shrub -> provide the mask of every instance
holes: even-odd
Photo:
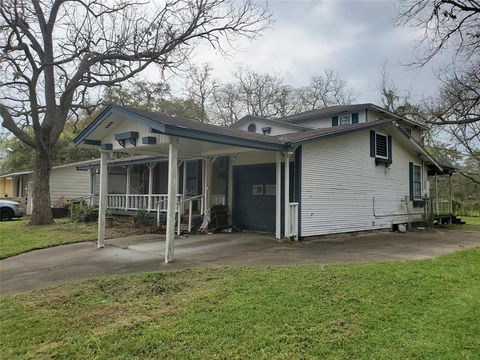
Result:
[[[149,212],[145,209],[141,209],[136,211],[132,218],[133,220],[134,225],[139,226],[152,226],[154,223],[153,219],[149,216]]]
[[[82,203],[78,205],[73,207],[71,216],[74,221],[77,222],[84,222],[82,223],[92,222],[96,220],[98,216],[98,213],[96,208]]]

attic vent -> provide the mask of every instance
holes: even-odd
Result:
[[[266,135],[270,135],[271,131],[271,127],[263,127],[262,130],[263,134]]]
[[[251,123],[250,125],[249,123],[248,130],[250,132],[255,133],[256,131],[256,125],[255,123]]]

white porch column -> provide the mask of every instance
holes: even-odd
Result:
[[[125,204],[125,210],[127,211],[129,207],[129,199],[130,191],[131,185],[130,187],[131,179],[131,166],[127,166],[126,169],[126,188],[125,193],[126,197]]]
[[[168,263],[172,261],[174,257],[174,248],[175,226],[175,218],[176,206],[178,169],[177,165],[178,153],[178,138],[174,137],[170,137],[168,167],[168,190],[167,213],[166,234],[165,257],[165,262]]]
[[[289,196],[290,192],[289,185],[289,154],[286,152],[284,155],[284,190],[285,191],[284,196],[285,197],[284,202],[285,209],[284,213],[285,219],[285,237],[289,238],[290,232],[290,203]]]
[[[281,168],[282,156],[281,152],[276,152],[276,237],[277,239],[281,239]]]
[[[95,199],[96,193],[95,195],[96,179],[96,169],[94,168],[90,170],[91,177],[90,188],[90,192],[91,196],[90,203],[91,206],[95,206],[96,201]]]
[[[107,165],[107,157],[108,153],[104,151],[101,151],[100,172],[99,202],[98,215],[98,235],[97,248],[104,248],[105,230],[105,218],[107,203],[108,178]]]
[[[147,164],[149,170],[148,191],[148,211],[153,210],[153,201],[152,197],[153,189],[153,170],[155,166],[155,163],[151,163]]]

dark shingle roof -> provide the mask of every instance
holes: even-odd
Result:
[[[366,129],[378,126],[384,124],[390,123],[393,121],[390,119],[384,119],[382,120],[378,120],[365,123],[361,123],[346,125],[318,129],[294,133],[280,135],[274,136],[286,144],[290,143],[294,144],[297,143],[329,136],[337,135]]]
[[[282,144],[277,138],[270,136],[246,131],[238,129],[228,128],[216,125],[202,123],[197,121],[167,115],[160,113],[151,112],[122,106],[115,105],[114,107],[145,117],[158,123],[164,125],[169,125],[185,129],[193,130],[199,132],[204,132],[206,133],[251,140],[265,143],[276,144]]]
[[[346,105],[339,105],[331,106],[319,109],[316,109],[285,117],[277,120],[283,122],[291,122],[293,123],[299,121],[305,120],[313,117],[326,116],[331,114],[335,114],[345,112],[349,112],[360,109],[372,106],[374,104],[367,103],[362,104]]]

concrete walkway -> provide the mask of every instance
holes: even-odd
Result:
[[[124,274],[148,271],[158,271],[205,266],[246,265],[321,264],[418,259],[429,258],[471,247],[480,246],[480,234],[444,230],[442,231],[425,231],[403,234],[387,232],[360,236],[346,236],[330,240],[322,239],[304,241],[297,243],[281,243],[273,239],[270,235],[254,233],[241,233],[206,235],[197,235],[185,238],[178,238],[175,242],[175,262],[171,264],[164,264],[164,235],[145,235],[107,240],[105,249],[97,249],[95,242],[88,242],[66,245],[30,252],[0,261],[0,294],[12,294],[103,275]]]

